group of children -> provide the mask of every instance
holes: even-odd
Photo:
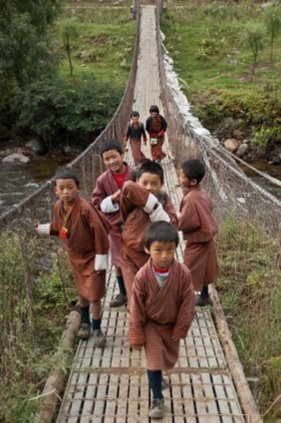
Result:
[[[157,105],[152,105],[149,110],[150,115],[147,119],[145,129],[142,122],[140,122],[140,114],[136,111],[131,112],[131,120],[127,128],[124,139],[125,143],[130,143],[133,159],[136,165],[141,163],[146,158],[141,149],[141,139],[146,145],[147,141],[146,130],[149,135],[150,153],[151,151],[152,160],[160,163],[161,161],[166,155],[163,151],[162,147],[163,147],[165,133],[167,129],[167,121],[160,113]]]
[[[64,241],[76,285],[81,311],[81,325],[77,336],[87,340],[92,332],[97,347],[104,347],[107,339],[101,329],[101,300],[105,294],[105,272],[107,268],[107,257],[109,252],[115,269],[119,292],[110,303],[111,308],[127,305],[128,311],[130,345],[134,348],[145,349],[149,385],[152,393],[152,404],[148,415],[152,418],[160,418],[164,415],[163,384],[162,371],[173,368],[178,357],[180,339],[185,338],[192,321],[196,304],[201,306],[209,304],[208,284],[214,281],[218,273],[214,240],[218,228],[212,213],[212,205],[208,193],[199,186],[205,172],[203,164],[197,159],[186,160],[181,166],[179,178],[184,194],[178,215],[164,188],[164,173],[160,164],[152,160],[144,159],[135,172],[124,160],[123,145],[116,140],[107,140],[100,146],[100,153],[107,170],[99,176],[94,187],[90,203],[79,196],[79,177],[70,167],[58,171],[55,177],[55,190],[59,199],[55,204],[52,222],[48,224],[37,224],[37,232],[59,236]],[[174,258],[179,239],[178,230],[182,230],[186,245],[183,265]]]

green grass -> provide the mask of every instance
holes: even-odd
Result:
[[[0,339],[0,421],[4,423],[13,423],[17,422],[28,423],[33,421],[39,402],[31,399],[41,393],[51,368],[55,365],[60,365],[59,359],[54,363],[53,355],[57,348],[65,323],[66,308],[69,300],[75,297],[74,284],[63,251],[59,247],[57,251],[47,258],[45,252],[50,246],[46,244],[46,240],[42,241],[37,238],[27,238],[21,234],[13,234],[2,231],[0,239],[0,287],[1,291],[0,304],[0,324],[1,328]],[[39,261],[45,265],[45,271],[39,270]],[[51,266],[50,258],[54,262]]]
[[[281,71],[281,33],[274,43],[274,65],[270,67],[270,49],[269,36],[265,35],[264,39],[265,47],[258,55],[256,70],[252,79],[252,67],[253,59],[252,52],[246,42],[246,36],[249,25],[253,22],[263,27],[264,12],[258,3],[253,1],[240,2],[234,6],[222,1],[206,2],[201,1],[200,4],[191,3],[185,7],[177,8],[169,3],[167,13],[161,18],[161,27],[166,37],[165,44],[174,60],[176,73],[187,83],[181,87],[195,108],[195,113],[210,130],[214,133],[225,117],[232,116],[238,118],[232,110],[232,104],[225,104],[225,98],[229,97],[239,103],[240,96],[249,98],[249,103],[241,105],[240,110],[249,109],[258,99],[262,107],[265,98],[270,97],[275,104],[273,108],[278,109],[279,116],[281,109],[280,102],[276,97],[280,96],[279,80]],[[223,102],[216,119],[207,119],[208,107],[214,107],[214,97]],[[271,110],[266,112],[267,116],[268,126],[275,126],[280,133],[280,118],[276,119]],[[246,119],[244,123],[244,129],[251,129],[253,135],[262,123],[254,122],[250,119]],[[232,134],[223,134],[229,136]]]
[[[59,74],[68,79],[70,75],[69,65],[65,48],[63,33],[67,30],[70,35],[71,56],[73,63],[73,76],[77,78],[83,78],[89,75],[94,76],[98,83],[111,83],[116,87],[124,90],[126,85],[130,69],[136,29],[136,23],[130,19],[128,8],[115,9],[102,7],[96,7],[93,4],[88,7],[74,8],[67,8],[52,30],[51,35],[52,43],[59,60]]]
[[[229,218],[221,226],[218,241],[218,255],[221,274],[217,286],[218,291],[239,356],[243,364],[246,377],[259,377],[260,387],[254,393],[263,413],[280,394],[281,386],[281,357],[280,352],[281,334],[281,263],[277,245],[269,234],[262,230],[257,222],[244,222],[238,223],[233,219]],[[278,406],[276,406],[268,417],[278,417]]]
[[[239,19],[221,18],[215,12],[211,14],[211,10],[216,10],[218,6],[206,4],[200,7],[187,7],[183,9],[169,9],[167,15],[162,19],[161,26],[166,36],[166,45],[175,60],[175,66],[181,77],[188,83],[190,91],[216,88],[225,89],[235,89],[240,86],[247,89],[257,88],[261,90],[263,84],[273,81],[280,72],[280,55],[281,51],[280,42],[280,36],[275,43],[275,52],[277,61],[273,70],[268,67],[269,51],[265,49],[258,60],[258,69],[255,77],[262,83],[257,84],[257,80],[251,81],[251,75],[252,55],[250,49],[246,46],[245,39],[246,31],[249,25],[249,8],[242,4],[237,6]],[[262,18],[261,7],[253,4],[251,12],[259,22]],[[225,4],[221,2],[227,8]]]

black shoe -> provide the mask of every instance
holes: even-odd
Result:
[[[127,296],[123,294],[119,293],[110,303],[110,307],[120,307],[127,304]]]
[[[95,346],[99,348],[103,348],[106,344],[106,338],[104,334],[100,329],[95,329],[97,330],[93,330],[93,334],[94,342]]]
[[[164,415],[164,400],[162,399],[156,399],[152,401],[152,403],[151,408],[150,408],[148,416],[151,418],[158,419],[162,418]]]
[[[88,340],[90,338],[91,334],[91,328],[90,324],[86,323],[82,323],[80,326],[80,327],[77,334],[78,337],[83,340]]]
[[[196,295],[196,306],[202,307],[207,306],[212,304],[209,296],[205,298],[201,298],[201,296],[200,295]]]

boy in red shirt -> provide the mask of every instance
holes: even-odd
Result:
[[[114,139],[109,139],[102,143],[100,147],[100,152],[107,170],[97,178],[95,187],[92,194],[91,203],[101,211],[109,222],[111,226],[109,237],[111,258],[111,261],[115,268],[116,277],[119,289],[119,293],[110,303],[110,307],[119,307],[123,305],[127,302],[127,297],[121,268],[122,266],[122,257],[121,222],[120,207],[119,203],[120,199],[120,193],[124,183],[132,178],[132,170],[130,166],[124,162],[124,153],[123,148],[120,142]]]

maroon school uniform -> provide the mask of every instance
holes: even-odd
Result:
[[[126,165],[126,169],[125,174],[120,176],[115,174],[110,170],[106,171],[99,176],[92,194],[91,203],[102,211],[111,225],[111,229],[109,237],[111,257],[112,264],[116,265],[117,267],[121,267],[122,263],[122,256],[121,252],[122,248],[121,229],[121,222],[120,209],[118,204],[113,205],[110,199],[111,195],[115,193],[118,189],[122,187],[125,181],[130,180],[132,176],[132,170],[130,166]],[[108,203],[108,207],[107,209],[106,203]]]
[[[195,305],[195,298],[189,269],[184,265],[175,260],[169,269],[168,275],[164,282],[163,286],[159,286],[154,273],[152,263],[150,259],[138,272],[134,280],[130,311],[130,325],[129,336],[130,344],[134,346],[139,345],[143,345],[145,349],[147,364],[147,368],[152,371],[159,370],[167,370],[173,368],[178,358],[179,351],[179,339],[185,338],[190,327],[194,315]],[[173,341],[174,336],[178,341]]]
[[[149,256],[144,250],[144,232],[151,222],[149,214],[145,212],[143,208],[147,202],[150,192],[136,183],[131,181],[125,183],[121,193],[120,205],[121,211],[121,216],[124,224],[122,234],[123,247],[122,248],[123,261],[122,272],[123,273],[128,299],[131,296],[133,280],[138,270],[145,264],[149,257]],[[177,222],[177,218],[175,209],[170,199],[166,193],[160,193],[158,201],[162,204],[163,208],[169,216],[171,222],[176,226]],[[165,197],[165,202],[161,203]]]
[[[190,188],[183,198],[180,207],[180,212],[178,216],[178,229],[183,232],[183,238],[187,241],[184,256],[184,263],[187,265],[191,272],[193,284],[196,291],[201,291],[203,287],[215,281],[218,275],[218,268],[214,238],[218,230],[218,225],[212,213],[212,205],[211,200],[207,192],[198,185]]]
[[[50,229],[50,234],[60,236],[63,240],[65,246],[75,282],[78,295],[90,302],[100,300],[105,294],[105,271],[98,271],[94,270],[96,255],[107,255],[109,247],[107,233],[101,220],[97,212],[86,200],[79,196],[68,213],[66,220],[66,211],[63,206],[63,202],[60,200],[55,203],[53,211],[53,217]],[[61,229],[65,227],[66,231]]]
[[[137,165],[147,158],[146,157],[141,150],[141,138],[143,137],[144,142],[148,141],[147,140],[146,134],[143,123],[140,122],[136,123],[130,123],[128,126],[124,140],[127,142],[129,141],[131,146],[133,159]]]

